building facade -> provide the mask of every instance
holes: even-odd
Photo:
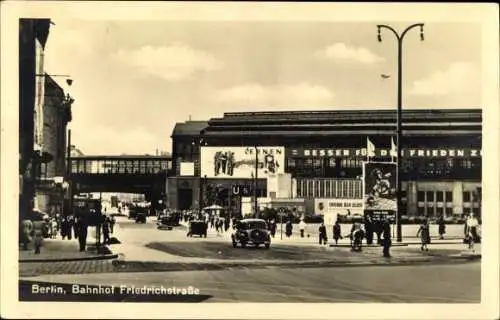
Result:
[[[371,141],[375,149],[369,160],[376,162],[390,162],[394,160],[393,143],[395,136],[396,110],[357,110],[351,111],[226,113],[223,117],[209,120],[203,128],[197,127],[181,136],[173,132],[173,159],[178,159],[178,167],[186,166],[184,159],[189,159],[195,167],[186,175],[182,175],[180,169],[172,179],[187,181],[182,187],[175,185],[168,189],[170,197],[180,199],[192,193],[191,207],[196,207],[196,191],[201,181],[202,199],[205,185],[215,185],[219,190],[219,202],[223,204],[226,193],[235,185],[247,185],[251,197],[257,180],[258,195],[267,195],[267,180],[265,176],[252,177],[204,176],[203,171],[203,154],[212,152],[210,148],[216,147],[236,158],[238,165],[251,162],[251,157],[237,154],[241,148],[251,150],[255,148],[281,148],[285,152],[277,171],[292,175],[293,197],[308,199],[361,199],[363,192],[363,163],[367,161],[367,140]],[[482,128],[482,113],[480,109],[442,110],[407,110],[403,110],[402,168],[401,166],[403,215],[459,215],[471,211],[479,213],[480,205]],[[258,160],[259,167],[265,166],[268,160]],[[182,209],[190,202],[184,200],[183,207],[173,205]],[[175,128],[183,127],[183,123]],[[207,159],[213,158],[212,153]]]
[[[40,165],[42,158],[43,125],[44,83],[44,49],[48,38],[50,26],[50,19],[19,19],[19,159],[20,195],[19,199],[20,221],[29,216],[34,206],[35,190],[40,172]]]
[[[49,213],[62,212],[63,200],[64,193],[63,188],[64,181],[67,175],[66,169],[67,165],[67,125],[72,120],[71,107],[74,100],[65,95],[64,90],[57,84],[51,76],[45,74],[45,79],[44,83],[45,87],[44,94],[45,96],[43,110],[43,141],[41,148],[49,161],[41,164],[40,177],[40,183],[37,188],[36,195],[36,205],[41,211]]]

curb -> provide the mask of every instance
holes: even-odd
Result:
[[[395,261],[388,259],[384,261],[368,262],[358,261],[352,262],[332,261],[322,260],[316,261],[288,262],[275,262],[271,261],[267,262],[262,261],[257,263],[253,262],[244,263],[242,262],[235,263],[225,262],[191,262],[187,261],[183,262],[127,261],[117,261],[116,266],[129,264],[132,265],[135,263],[156,265],[161,266],[157,269],[148,272],[189,271],[200,270],[212,267],[216,269],[231,268],[264,268],[275,267],[292,268],[297,267],[301,268],[316,267],[358,267],[381,266],[387,267],[396,266],[421,265],[444,265],[456,263],[458,259],[462,263],[469,263],[481,257],[468,257],[458,256],[456,257],[447,257],[427,258],[405,260]],[[186,269],[187,266],[192,268]],[[144,272],[142,271],[134,271],[137,272]]]
[[[330,244],[329,247],[340,247],[351,248],[351,245],[349,244]],[[393,247],[405,247],[409,245],[411,243],[394,243],[390,246]],[[383,246],[379,244],[371,244],[369,245],[363,244],[363,248],[367,247],[374,248],[378,248]]]
[[[84,257],[74,258],[70,258],[48,259],[26,259],[20,260],[17,262],[22,263],[45,262],[51,262],[82,261],[104,260],[116,259],[118,258],[118,254],[105,254],[107,255],[96,256]]]

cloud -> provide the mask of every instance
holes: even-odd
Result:
[[[435,95],[443,95],[471,93],[478,92],[481,79],[479,70],[471,64],[466,62],[455,62],[450,65],[449,68],[443,71],[437,71],[426,78],[413,82],[412,86],[407,93],[414,95],[430,96]]]
[[[351,47],[343,43],[336,43],[321,50],[316,52],[314,55],[317,59],[318,58],[328,59],[340,62],[352,62],[364,64],[373,64],[384,61],[385,59],[376,55],[376,54],[365,48],[361,47]]]
[[[319,105],[331,105],[335,94],[326,88],[318,85],[312,85],[304,82],[299,84],[291,85],[283,85],[266,87],[259,84],[251,83],[233,87],[222,90],[216,93],[215,100],[220,103],[239,104],[266,106],[286,107],[292,105],[300,105],[304,106]]]
[[[209,53],[191,48],[181,44],[175,44],[171,46],[161,46],[157,47],[149,46],[144,46],[135,50],[127,51],[122,49],[112,54],[112,58],[124,64],[127,64],[147,75],[153,75],[171,81],[183,80],[191,77],[197,72],[207,72],[217,70],[222,67],[222,62],[219,61]]]
[[[115,129],[109,127],[93,125],[91,134],[85,129],[79,130],[76,128],[73,130],[72,143],[84,153],[90,155],[110,155],[131,154],[135,155],[140,154],[154,154],[157,148],[162,149],[163,145],[157,136],[141,127],[137,128]]]

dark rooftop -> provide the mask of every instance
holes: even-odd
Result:
[[[206,121],[185,121],[187,122],[180,123],[176,123],[176,124],[173,130],[172,135],[171,137],[176,136],[195,136],[200,134],[200,132],[208,126],[208,122]]]

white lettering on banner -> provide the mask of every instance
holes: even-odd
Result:
[[[476,149],[402,149],[399,156],[406,157],[482,157],[482,150]],[[335,149],[304,149],[301,151],[303,156],[308,157],[349,157],[354,156],[361,157],[366,157],[367,153],[366,148],[353,148]],[[393,154],[389,149],[383,148],[377,148],[375,151],[377,156],[387,157]],[[299,155],[300,152],[296,149],[292,149],[291,155]],[[276,154],[280,154],[281,150],[276,150]]]

